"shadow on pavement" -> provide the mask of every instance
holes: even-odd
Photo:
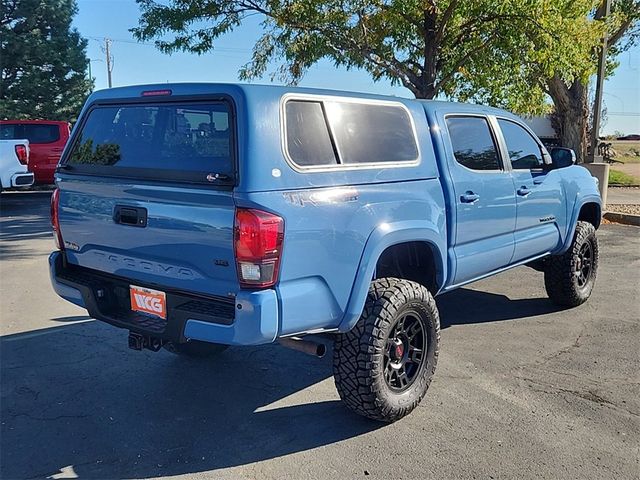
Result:
[[[60,317],[51,319],[51,321],[59,322],[62,323],[69,323],[87,321],[92,319],[87,315],[79,315],[77,316],[72,316]]]
[[[41,255],[40,251],[28,247],[28,240],[51,238],[53,242],[50,224],[50,211],[49,200],[51,191],[27,191],[25,192],[15,192],[3,193],[0,197],[0,256],[4,259],[23,259]]]
[[[306,388],[331,377],[330,354],[321,361],[277,346],[232,348],[215,359],[194,361],[174,356],[167,352],[133,352],[126,348],[126,332],[95,322],[88,322],[3,337],[1,341],[1,395],[0,478],[27,478],[53,475],[70,466],[80,478],[141,478],[202,472],[246,464],[319,447],[366,433],[383,426],[346,411],[336,397],[318,399]]]
[[[561,311],[563,309],[555,305],[547,297],[512,300],[505,295],[462,288],[437,297],[437,303],[441,317],[441,328],[446,328],[450,326],[522,319]]]

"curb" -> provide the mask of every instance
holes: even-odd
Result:
[[[640,215],[625,214],[621,213],[611,212],[605,212],[603,216],[606,219],[610,221],[627,225],[640,226]]]

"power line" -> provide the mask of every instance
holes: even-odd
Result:
[[[156,43],[144,42],[138,41],[130,39],[118,39],[108,37],[112,42],[129,44],[147,46],[156,47]],[[250,53],[253,51],[250,49],[243,48],[225,47],[215,47],[213,51],[229,52],[246,53]],[[99,42],[104,42],[106,37],[92,36],[85,37]]]

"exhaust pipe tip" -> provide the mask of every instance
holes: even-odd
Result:
[[[326,353],[326,345],[311,341],[302,339],[298,337],[286,337],[278,339],[278,342],[283,346],[290,349],[302,352],[317,358],[323,358]]]

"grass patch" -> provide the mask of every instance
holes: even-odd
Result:
[[[609,174],[609,185],[640,185],[640,179],[633,176],[617,170],[610,169]]]

